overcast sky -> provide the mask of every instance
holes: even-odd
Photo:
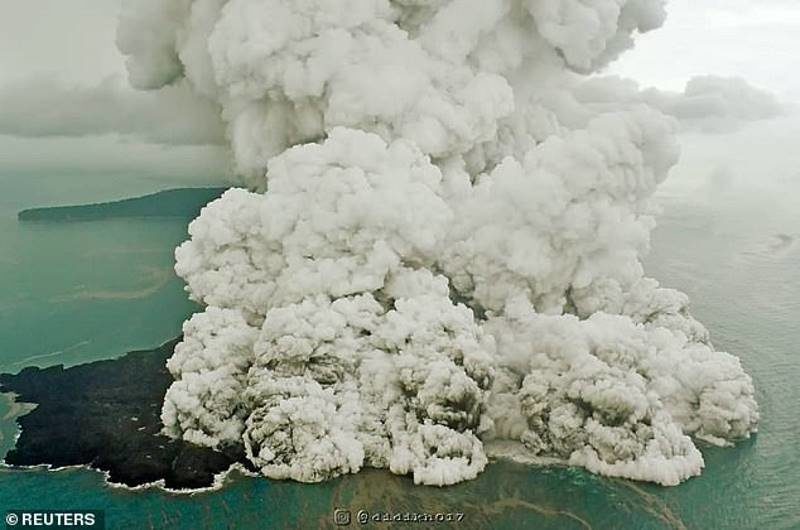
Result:
[[[124,71],[124,65],[115,45],[116,19],[121,0],[0,0],[0,82],[42,73],[54,73],[68,81],[92,83],[112,73]]]
[[[800,53],[797,40],[800,35],[800,0],[668,0],[669,17],[663,28],[641,36],[635,49],[627,53],[613,68],[617,73],[637,79],[644,84],[678,90],[691,76],[709,74],[743,77],[754,84],[768,89],[785,100],[800,101]]]
[[[640,37],[636,48],[611,67],[611,72],[636,79],[643,85],[681,91],[687,79],[700,74],[741,76],[757,86],[768,89],[786,101],[800,101],[800,54],[797,50],[797,37],[800,26],[800,0],[669,0],[669,17],[665,27]],[[112,75],[124,75],[123,60],[115,46],[116,17],[122,0],[0,0],[0,89],[22,79],[45,75],[70,83],[93,86]],[[66,164],[80,164],[79,157],[63,157],[77,146],[75,138],[61,145],[58,139],[19,139],[0,136],[0,170],[33,167],[42,161],[39,142],[47,142],[47,151],[53,158],[48,165],[56,167],[62,160]],[[188,173],[194,166],[208,178],[224,170],[224,163],[209,167],[208,159],[215,148],[168,146],[160,149],[174,151],[177,158],[190,165],[184,168]],[[125,143],[104,141],[102,170],[107,170],[115,161],[129,158],[134,140],[128,138]],[[136,148],[142,164],[162,164],[165,153],[160,151],[151,160],[144,154],[151,151]],[[92,138],[86,138],[87,145],[77,151],[90,152]]]
[[[125,76],[124,60],[115,46],[116,20],[122,0],[0,0],[0,90],[32,77],[41,77],[50,83],[56,80],[72,85],[96,87],[110,76]],[[65,173],[88,172],[123,175],[134,173],[170,176],[172,186],[175,179],[189,179],[197,185],[223,181],[227,163],[220,147],[159,145],[130,138],[99,137],[39,138],[21,138],[0,135],[0,172],[20,173],[41,171]],[[50,116],[59,111],[72,122],[81,109],[71,109],[68,101],[61,109],[49,109]]]

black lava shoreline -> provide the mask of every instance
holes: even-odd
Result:
[[[62,365],[41,369],[33,367],[26,368],[16,375],[0,374],[0,392],[17,394],[16,402],[37,404],[36,409],[16,419],[22,431],[15,445],[4,460],[9,466],[27,466],[48,465],[54,468],[83,465],[106,472],[110,483],[134,487],[162,481],[165,488],[176,490],[208,488],[214,485],[215,476],[228,470],[237,462],[249,468],[243,454],[238,449],[221,452],[172,439],[161,434],[160,412],[163,398],[172,379],[165,364],[179,338],[152,350],[132,352],[118,359],[100,361],[64,369]]]

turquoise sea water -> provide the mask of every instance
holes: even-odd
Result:
[[[136,195],[150,191],[160,184],[143,177],[95,175],[0,175],[0,288],[0,371],[14,372],[27,365],[71,364],[107,357],[113,353],[151,345],[173,337],[181,322],[194,308],[187,300],[181,284],[172,272],[172,253],[174,245],[185,238],[186,225],[171,219],[114,220],[100,222],[42,223],[19,223],[16,218],[17,211],[26,207],[89,202]],[[168,187],[172,181],[165,179],[161,186]]]
[[[646,262],[649,274],[691,295],[695,315],[709,327],[718,347],[738,354],[756,382],[763,418],[758,436],[729,449],[703,447],[707,468],[703,475],[673,489],[598,477],[576,469],[531,467],[507,462],[493,463],[477,480],[446,489],[415,487],[409,479],[374,470],[313,486],[230,475],[223,489],[184,496],[152,488],[133,491],[107,487],[101,474],[80,468],[58,471],[0,469],[0,509],[103,509],[110,528],[331,528],[334,508],[378,510],[465,512],[460,528],[610,528],[785,529],[800,528],[800,405],[798,341],[800,337],[800,210],[797,206],[798,190],[788,182],[784,191],[731,190],[709,197],[673,189],[659,197],[667,208],[654,235],[653,250]],[[142,194],[182,184],[166,178],[73,176],[69,177],[0,175],[0,364],[0,371],[16,371],[26,365],[74,364],[117,355],[129,350],[155,345],[179,332],[181,322],[193,309],[171,271],[173,247],[186,236],[183,222],[172,220],[133,220],[61,224],[18,224],[15,211],[26,207],[105,200]],[[2,449],[7,449],[14,435],[10,403],[0,402]]]

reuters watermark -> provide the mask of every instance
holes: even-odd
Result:
[[[66,529],[85,528],[99,530],[105,530],[105,521],[104,512],[97,510],[71,511],[39,510],[8,510],[5,514],[5,524],[7,530],[14,530],[26,528]]]

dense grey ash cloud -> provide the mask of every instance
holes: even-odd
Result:
[[[705,75],[691,78],[682,92],[676,92],[651,88],[643,90],[634,81],[614,76],[590,79],[577,87],[575,95],[582,105],[589,106],[593,112],[609,111],[624,105],[639,103],[648,105],[679,121],[682,132],[697,131],[708,133],[728,133],[753,122],[775,118],[789,112],[790,108],[771,93],[753,86],[742,78]]]
[[[143,92],[132,90],[123,79],[111,76],[96,86],[70,85],[51,77],[38,76],[14,81],[0,87],[0,134],[23,137],[63,136],[68,137],[118,134],[145,142],[169,145],[224,145],[225,141],[220,109],[215,103],[197,96],[185,83],[164,87],[157,91]]]

